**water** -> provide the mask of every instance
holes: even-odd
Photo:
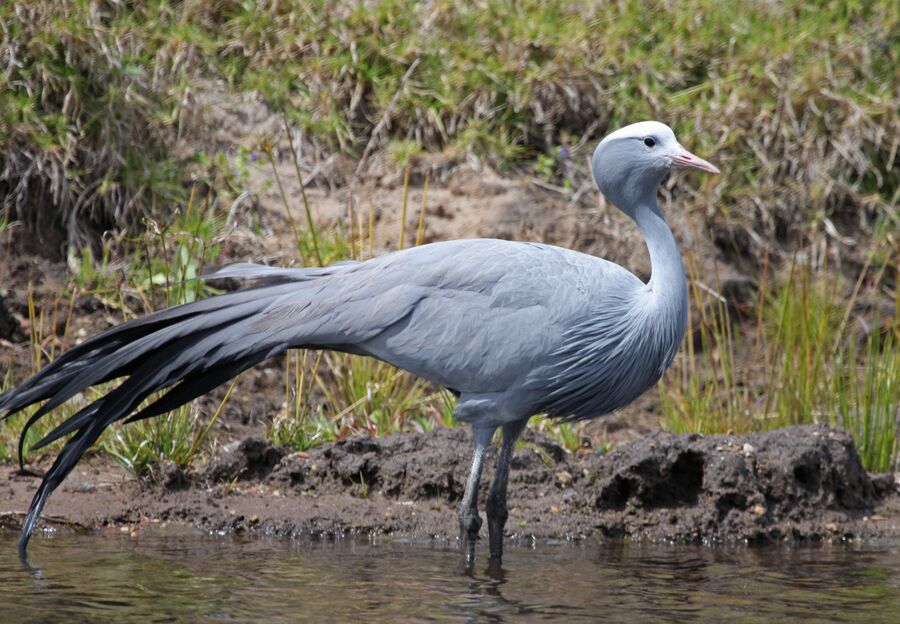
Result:
[[[17,560],[14,535],[0,533],[0,619],[4,622],[262,622],[331,621],[404,622],[409,621],[488,622],[549,621],[662,622],[771,621],[860,622],[900,622],[900,546],[733,547],[566,544],[510,548],[501,571],[489,571],[484,556],[468,574],[453,543],[382,541],[293,541],[280,539],[221,537],[160,532],[133,537],[94,533],[35,538],[29,551],[33,564],[42,567],[39,572],[25,570]]]

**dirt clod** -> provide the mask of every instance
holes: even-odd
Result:
[[[821,426],[805,426],[745,436],[723,436],[677,435],[661,431],[612,452],[600,466],[596,503],[600,519],[598,528],[606,534],[639,536],[666,540],[769,541],[789,537],[817,539],[825,534],[828,523],[846,524],[860,519],[879,503],[879,492],[863,466],[848,433]]]
[[[191,483],[190,477],[185,470],[174,461],[166,460],[152,466],[148,476],[148,480],[168,490],[178,490],[188,488]]]
[[[249,437],[240,442],[228,445],[216,456],[198,471],[201,476],[210,481],[227,481],[255,479],[265,478],[289,451],[285,448],[272,446],[261,438],[255,437]]]

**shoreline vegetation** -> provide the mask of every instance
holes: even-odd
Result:
[[[437,207],[428,202],[428,191],[440,185],[440,168],[475,166],[534,181],[573,204],[588,203],[595,192],[585,163],[598,138],[613,126],[640,118],[663,118],[724,171],[720,179],[664,187],[662,207],[694,214],[712,254],[683,245],[692,298],[688,340],[659,387],[655,421],[669,431],[738,434],[813,423],[843,427],[851,434],[867,471],[897,471],[900,452],[900,190],[900,97],[895,66],[900,56],[898,13],[891,2],[769,4],[747,14],[738,2],[640,3],[499,2],[310,2],[130,3],[40,0],[0,6],[0,232],[0,255],[9,259],[38,252],[65,269],[53,294],[7,269],[0,302],[16,322],[0,344],[0,390],[16,385],[81,338],[76,319],[110,319],[87,325],[91,332],[154,309],[218,292],[193,278],[224,262],[243,259],[230,240],[237,236],[263,250],[268,226],[251,180],[266,176],[297,264],[322,264],[381,253],[373,232],[381,212],[401,213],[393,247],[420,243]],[[163,460],[185,467],[210,458],[250,419],[269,442],[300,452],[362,433],[378,436],[453,426],[453,396],[381,363],[348,355],[292,351],[267,368],[217,390],[212,397],[151,421],[111,429],[97,449],[139,477]],[[205,139],[215,122],[216,102],[231,103],[248,97],[274,120],[239,147]],[[535,419],[531,425],[572,453],[608,449],[610,442],[580,426]],[[346,213],[336,224],[317,224],[307,187],[349,190]],[[402,198],[397,205],[374,206],[364,198],[378,168],[401,173]],[[0,461],[14,461],[27,410],[0,427]],[[93,397],[82,396],[30,430],[24,449]],[[268,412],[251,418],[240,394],[266,395]],[[25,456],[38,463],[53,446]],[[418,206],[408,199],[413,187],[423,199]],[[743,277],[725,280],[726,269]]]

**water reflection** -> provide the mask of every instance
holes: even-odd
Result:
[[[32,562],[43,569],[39,575],[28,574],[17,560],[14,535],[0,535],[0,601],[4,622],[113,621],[119,622],[336,621],[400,622],[405,621],[503,622],[541,620],[629,622],[788,621],[893,622],[900,611],[900,548],[896,545],[853,547],[844,546],[743,548],[595,544],[509,548],[502,568],[492,567],[484,553],[468,570],[453,543],[384,541],[377,544],[351,540],[327,542],[229,538],[161,533],[128,537],[92,534],[37,538],[31,548]]]

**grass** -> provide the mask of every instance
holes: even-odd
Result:
[[[104,229],[138,225],[141,217],[182,197],[178,164],[168,148],[177,133],[174,122],[179,118],[182,100],[173,80],[157,81],[153,66],[165,62],[163,45],[148,47],[145,42],[151,26],[140,22],[140,15],[117,10],[112,6],[79,0],[63,2],[35,2],[0,6],[0,57],[5,58],[7,70],[0,74],[0,169],[0,186],[14,217],[24,222],[29,232],[52,249],[62,239],[77,249],[97,240]]]
[[[127,471],[137,476],[145,475],[153,465],[162,461],[173,461],[183,469],[200,457],[207,447],[210,432],[222,413],[234,389],[237,377],[231,383],[215,411],[205,424],[196,404],[189,403],[158,417],[126,425],[116,425],[104,435],[100,445]]]
[[[27,301],[28,309],[29,341],[28,353],[32,373],[39,371],[45,364],[53,360],[60,351],[60,339],[56,333],[61,316],[71,304],[71,298],[67,303],[65,299],[59,297],[49,310],[37,304],[32,291],[29,289]],[[24,457],[28,457],[28,449],[63,420],[75,414],[84,405],[84,399],[69,402],[32,426],[25,436],[22,450]],[[0,431],[0,460],[11,461],[18,456],[18,434],[38,408],[31,407],[8,419]],[[0,384],[0,392],[10,389],[17,384],[13,378],[12,353],[10,355],[6,372]],[[51,450],[58,450],[59,442],[47,448]],[[68,325],[67,321],[62,332],[64,336]],[[65,315],[67,320],[72,315]]]
[[[324,366],[320,369],[317,381],[332,419],[338,424],[341,437],[365,431],[374,436],[408,430],[409,419],[422,418],[423,409],[427,410],[429,395],[434,392],[426,382],[385,363],[370,358],[340,354],[326,353],[323,358]]]
[[[723,259],[760,276],[747,321],[736,322],[713,285],[703,284],[693,266],[691,338],[662,387],[664,420],[674,430],[739,432],[810,421],[841,423],[853,432],[868,467],[883,469],[897,464],[897,315],[861,310],[861,300],[896,299],[900,107],[894,72],[900,51],[898,12],[889,0],[769,3],[749,10],[738,0],[614,3],[378,0],[374,2],[115,2],[34,0],[0,5],[0,102],[0,240],[6,250],[37,238],[45,251],[64,247],[75,272],[71,288],[31,322],[40,328],[78,293],[89,292],[124,317],[214,293],[194,278],[216,259],[231,227],[228,208],[244,196],[251,153],[222,154],[205,148],[209,108],[201,105],[204,90],[255,94],[277,113],[307,155],[345,154],[364,167],[371,152],[384,149],[409,182],[412,155],[425,151],[460,152],[496,166],[530,167],[538,177],[574,194],[588,184],[583,162],[596,139],[612,127],[648,116],[670,121],[687,145],[721,165],[725,175],[679,201],[701,218]],[[269,426],[270,439],[300,448],[357,432],[385,433],[451,424],[453,399],[390,367],[352,356],[290,352],[286,357],[285,409]],[[291,140],[285,152],[263,140],[260,150],[275,173],[301,263],[312,265],[372,256],[372,207],[351,205],[347,224],[324,232],[313,227],[297,145]],[[137,472],[159,457],[194,459],[207,443],[209,418],[187,408],[158,421],[113,431],[105,447]],[[289,152],[302,193],[303,215],[287,199],[274,164],[279,154]],[[54,355],[53,338],[41,329],[31,335],[36,367]],[[578,447],[581,429],[542,423],[567,448]],[[805,260],[823,243],[830,247],[824,262]],[[426,212],[423,200],[415,240],[421,240]]]
[[[57,356],[63,343],[72,340],[70,322],[77,296],[89,293],[124,320],[158,308],[187,302],[217,292],[195,278],[204,272],[204,268],[218,258],[221,248],[219,241],[233,230],[222,215],[221,201],[208,196],[201,201],[195,191],[182,208],[173,212],[172,220],[165,224],[152,223],[143,235],[119,243],[107,239],[96,259],[89,248],[83,248],[81,258],[70,258],[69,266],[74,268],[67,287],[41,305],[30,292],[28,300],[30,335],[31,372],[35,373]],[[188,405],[157,418],[128,425],[114,424],[98,444],[128,470],[137,475],[144,474],[151,465],[162,460],[171,460],[184,467],[207,450],[211,427],[219,418],[231,394],[232,385],[212,415],[203,414],[195,405]],[[26,450],[57,424],[112,388],[114,384],[102,384],[77,397],[34,425],[25,439],[26,460],[60,448],[58,442],[32,456]],[[15,416],[0,431],[0,458],[7,460],[15,457],[18,433],[36,408],[31,408]],[[6,390],[14,385],[13,372],[11,355],[3,385]]]
[[[287,446],[297,451],[304,451],[318,444],[338,439],[340,427],[325,415],[323,404],[315,400],[319,366],[321,362],[322,353],[315,354],[307,350],[293,350],[285,354],[284,378],[285,384],[285,399],[283,412],[274,417],[267,428],[266,437],[274,444]]]
[[[691,280],[693,299],[686,346],[660,386],[665,427],[677,431],[741,433],[809,423],[823,423],[845,427],[853,436],[865,466],[872,471],[897,470],[900,444],[900,302],[895,285],[897,269],[888,254],[879,268],[863,270],[854,286],[848,285],[840,270],[828,265],[816,268],[795,261],[785,279],[770,282],[766,271],[759,280],[753,305],[755,323],[736,324],[716,290],[703,287],[695,274]],[[893,286],[893,310],[885,310],[883,305]],[[877,311],[860,315],[861,299]]]
[[[36,0],[21,8],[13,3],[0,8],[0,57],[16,59],[0,77],[0,187],[13,216],[47,239],[52,231],[78,249],[104,231],[135,233],[145,216],[166,222],[170,206],[186,200],[185,176],[209,177],[217,159],[198,147],[197,157],[176,156],[178,141],[199,145],[208,129],[200,95],[216,84],[231,93],[255,93],[304,137],[304,149],[313,154],[344,153],[355,159],[383,146],[411,144],[413,149],[461,151],[496,164],[525,164],[575,190],[587,182],[581,162],[597,137],[627,121],[648,117],[669,120],[689,145],[723,165],[724,177],[692,202],[705,211],[723,254],[758,263],[772,245],[794,245],[827,232],[865,231],[891,211],[898,197],[897,141],[900,128],[898,97],[892,75],[900,50],[897,8],[888,0],[771,3],[748,10],[740,1],[577,3],[566,0],[461,2],[399,0],[316,2],[114,2]]]

